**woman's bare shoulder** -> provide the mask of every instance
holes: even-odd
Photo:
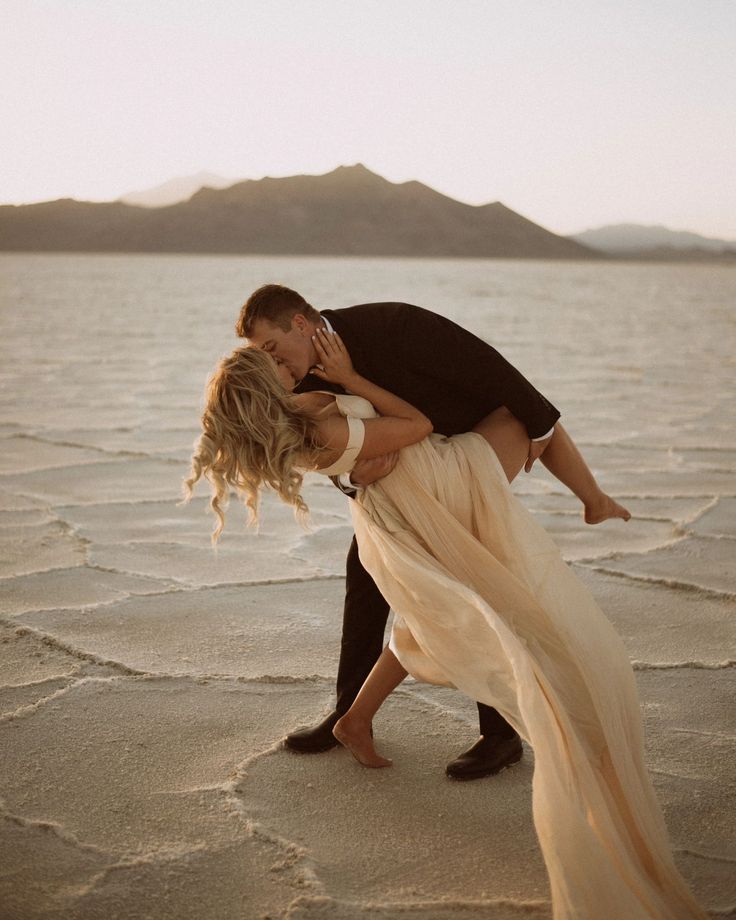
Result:
[[[319,391],[313,391],[299,394],[294,394],[292,398],[295,405],[302,409],[310,411],[320,411],[331,406],[336,406],[335,396],[331,393]]]

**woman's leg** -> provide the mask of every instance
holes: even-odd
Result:
[[[349,710],[335,725],[333,734],[353,755],[362,764],[369,767],[386,767],[391,765],[392,761],[377,754],[374,747],[371,732],[372,719],[389,694],[406,678],[407,673],[387,645],[367,678]]]
[[[572,491],[585,506],[585,519],[587,523],[596,524],[610,518],[630,519],[630,512],[601,490],[584,459],[563,426],[558,421],[553,435],[540,459],[555,477]],[[473,430],[483,435],[494,450],[510,483],[523,468],[529,452],[529,437],[522,423],[505,407],[500,407],[478,423]]]
[[[488,442],[496,454],[509,482],[513,481],[525,464],[529,451],[529,438],[524,426],[507,408],[502,406],[481,420],[472,430],[482,435]]]
[[[573,441],[562,425],[558,422],[552,437],[540,460],[554,476],[571,490],[585,505],[585,521],[590,524],[596,524],[611,518],[621,518],[628,521],[631,516],[627,509],[601,490],[592,473]]]

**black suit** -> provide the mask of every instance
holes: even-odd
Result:
[[[561,415],[529,382],[492,347],[448,319],[418,307],[401,303],[378,303],[321,311],[344,340],[357,372],[420,409],[432,420],[436,432],[450,436],[470,430],[493,410],[505,405],[525,426],[531,438],[543,436]],[[337,712],[347,711],[381,652],[389,607],[360,562],[355,537],[348,552],[342,641],[337,681]],[[507,725],[495,709],[479,704],[481,734],[490,735]],[[298,385],[298,392],[326,388],[324,381],[309,375]]]

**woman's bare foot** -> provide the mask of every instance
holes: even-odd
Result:
[[[587,524],[597,524],[612,518],[618,518],[628,521],[631,517],[630,512],[608,495],[601,492],[600,497],[595,502],[585,506],[584,518]]]
[[[367,767],[376,768],[392,766],[392,760],[384,758],[378,755],[373,744],[370,728],[370,723],[362,723],[346,714],[338,720],[333,729],[333,734],[338,741],[349,750],[358,762]]]

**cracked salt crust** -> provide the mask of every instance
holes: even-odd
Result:
[[[243,514],[232,514],[218,554],[210,550],[205,488],[188,508],[177,506],[206,372],[223,349],[211,329],[233,323],[228,298],[264,266],[257,261],[12,256],[23,264],[13,283],[26,291],[22,323],[9,314],[0,354],[13,390],[0,394],[0,682],[0,840],[4,852],[0,902],[26,920],[86,920],[98,916],[163,920],[220,917],[384,918],[549,917],[548,893],[529,813],[532,750],[518,767],[486,783],[454,785],[444,778],[444,764],[476,738],[476,707],[453,691],[407,682],[376,720],[377,735],[397,764],[382,776],[367,775],[340,749],[315,758],[290,755],[278,746],[285,731],[317,719],[332,706],[349,527],[348,501],[321,477],[307,476],[304,495],[313,509],[311,534],[301,531],[288,509],[267,497],[260,536],[245,529]],[[733,749],[733,575],[730,563],[736,485],[734,382],[722,311],[694,324],[668,269],[602,269],[620,301],[602,306],[568,285],[552,326],[545,308],[568,268],[496,265],[502,308],[473,296],[467,277],[488,267],[441,263],[463,313],[498,343],[565,411],[565,421],[604,483],[629,505],[637,521],[586,529],[579,506],[539,464],[514,487],[553,535],[606,610],[636,663],[653,773],[667,812],[679,863],[703,901],[717,913],[736,903],[730,830]],[[636,316],[637,327],[612,362],[581,346],[578,330],[591,334],[591,308],[609,336]],[[429,261],[411,283],[419,302],[435,302],[437,268]],[[666,307],[636,300],[652,271],[667,292]],[[350,276],[372,298],[376,269],[353,261]],[[300,269],[318,287],[327,263],[301,260]],[[32,332],[42,323],[55,343],[53,354],[40,350]],[[79,312],[79,295],[93,283],[95,308]],[[678,348],[677,325],[665,322],[676,310],[688,340]],[[44,271],[53,279],[53,311],[42,292]],[[698,303],[710,283],[710,272],[697,274]],[[542,315],[528,291],[537,283]]]

